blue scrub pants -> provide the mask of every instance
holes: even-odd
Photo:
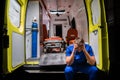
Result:
[[[96,80],[97,72],[98,70],[96,66],[92,66],[88,64],[83,64],[85,65],[78,65],[66,66],[64,72],[66,80],[73,80],[74,74],[79,71],[81,72],[89,75],[89,80]]]

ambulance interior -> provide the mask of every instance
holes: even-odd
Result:
[[[59,65],[65,65],[65,50],[68,45],[72,44],[72,41],[77,37],[81,37],[86,41],[84,42],[89,43],[92,39],[89,40],[88,23],[88,19],[86,9],[86,5],[84,4],[84,0],[29,0],[27,7],[26,18],[26,22],[25,26],[26,26],[25,30],[26,50],[25,54],[26,53],[25,57],[26,59],[26,64],[31,65],[36,64],[40,66],[44,66]],[[33,32],[32,27],[33,17],[36,17],[36,22],[38,25],[37,40],[36,44],[37,42],[37,51],[36,53],[32,53],[32,30]],[[93,46],[94,48],[97,62],[99,62],[98,51],[97,47],[94,47],[98,45],[98,41],[96,39],[95,41],[90,43],[96,43],[96,45],[93,44]],[[91,34],[95,40],[96,38],[98,35],[96,30],[96,34]],[[97,7],[98,1],[98,0],[94,0],[94,3]],[[94,15],[97,17],[98,17],[98,15]],[[93,12],[95,12],[94,10]],[[36,56],[33,56],[34,55]]]

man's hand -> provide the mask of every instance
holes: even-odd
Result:
[[[78,47],[78,46],[75,42],[74,44],[74,49],[77,49]]]
[[[83,52],[86,51],[86,50],[84,43],[81,47]]]

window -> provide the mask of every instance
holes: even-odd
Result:
[[[15,25],[17,27],[21,26],[20,25],[20,10],[21,12],[20,7],[21,9],[20,5],[17,0],[10,0],[10,5],[9,14],[10,20],[14,26]]]

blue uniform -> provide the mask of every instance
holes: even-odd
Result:
[[[96,66],[92,66],[88,64],[85,56],[82,50],[81,52],[76,51],[74,57],[74,62],[70,65],[66,65],[65,70],[64,71],[66,80],[72,80],[73,78],[74,73],[78,72],[79,71],[89,75],[89,80],[96,80],[95,77],[96,79],[96,74],[98,70]],[[94,54],[90,45],[89,44],[85,44],[85,47],[87,51],[90,55],[90,56],[94,56]],[[71,45],[67,47],[66,52],[66,56],[70,56],[73,50],[74,46],[72,45]]]

